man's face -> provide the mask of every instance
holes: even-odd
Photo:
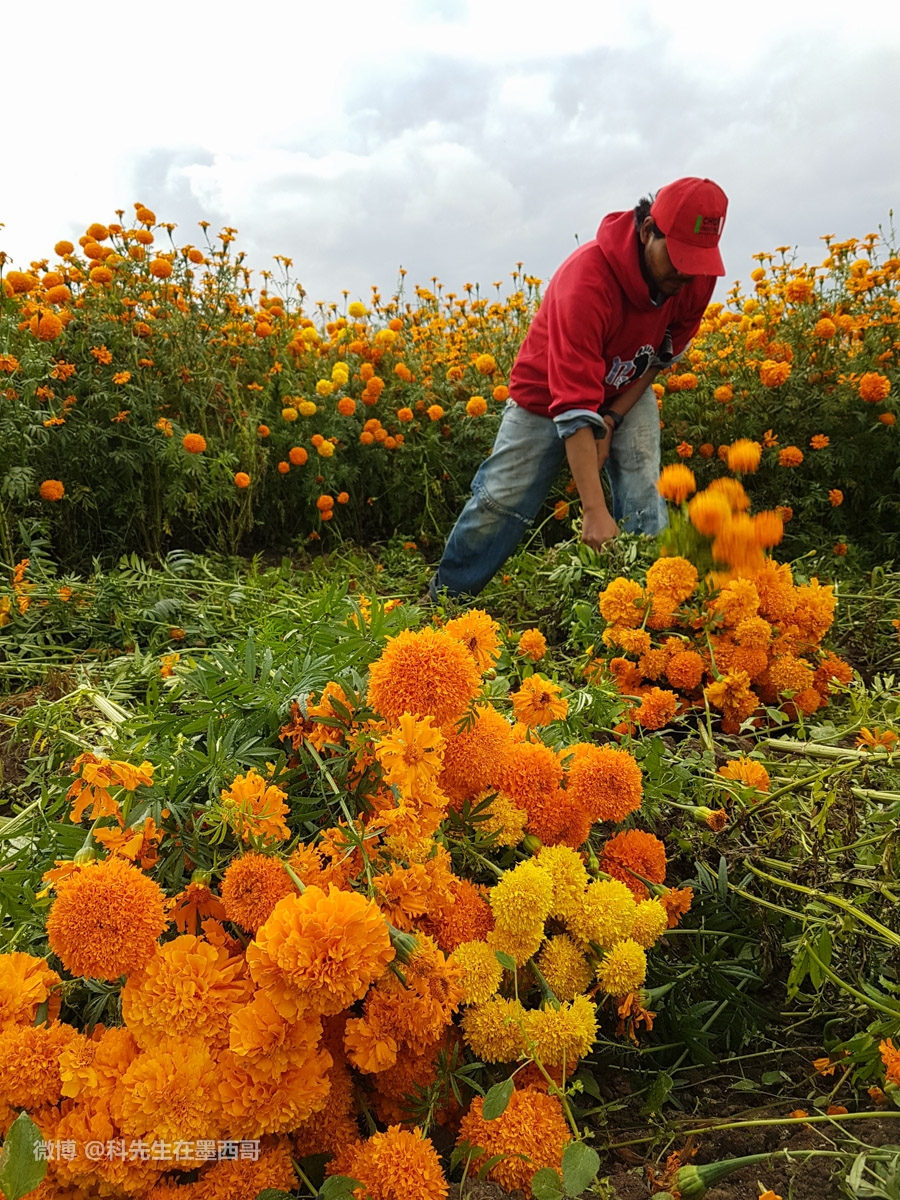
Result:
[[[665,236],[655,236],[653,219],[649,216],[642,224],[640,234],[644,250],[644,259],[646,270],[656,289],[663,296],[668,298],[677,295],[684,286],[692,281],[693,277],[679,272],[672,263],[667,248]]]

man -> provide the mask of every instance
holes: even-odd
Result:
[[[656,535],[667,524],[666,507],[655,486],[661,469],[658,406],[651,385],[658,371],[680,357],[696,332],[718,277],[725,273],[718,246],[727,208],[727,196],[713,181],[692,177],[676,180],[630,210],[605,216],[595,239],[578,248],[555,273],[521,347],[510,377],[510,395],[490,458],[481,465],[472,482],[472,494],[449,537],[429,592],[434,599],[442,589],[452,596],[477,594],[510,556],[539,511],[566,459],[582,503],[582,541],[598,549],[617,534],[619,521],[625,530]],[[612,489],[613,515],[608,511],[599,474],[605,466]]]

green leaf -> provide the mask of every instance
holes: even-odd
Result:
[[[646,1114],[654,1114],[659,1112],[668,1098],[674,1086],[674,1080],[667,1072],[661,1071],[654,1080],[648,1092],[642,1111]]]
[[[790,1076],[785,1072],[781,1070],[774,1070],[761,1073],[761,1081],[763,1085],[768,1086],[774,1085],[783,1082],[790,1082]]]
[[[501,951],[495,951],[496,958],[502,967],[507,970],[512,971],[516,971],[516,964],[514,959],[509,955]]]
[[[561,1200],[564,1196],[563,1186],[558,1172],[554,1168],[546,1167],[538,1171],[534,1176],[531,1182],[531,1189],[535,1200]]]
[[[345,1198],[351,1198],[355,1190],[364,1186],[359,1180],[343,1175],[333,1175],[325,1181],[319,1195],[319,1200],[345,1200]],[[263,1200],[267,1193],[262,1193],[256,1200]],[[273,1193],[273,1200],[275,1195],[281,1197],[284,1193]]]
[[[256,1200],[291,1200],[291,1194],[280,1189],[267,1188],[257,1194]],[[350,1195],[350,1193],[336,1193],[339,1195]]]
[[[7,1200],[18,1200],[34,1190],[43,1180],[47,1171],[46,1159],[43,1154],[43,1138],[39,1129],[26,1113],[22,1111],[8,1131],[0,1156],[0,1189]]]
[[[565,1149],[562,1159],[563,1181],[566,1193],[571,1196],[579,1196],[595,1181],[600,1165],[600,1158],[596,1151],[582,1142],[572,1142]]]
[[[504,1113],[512,1096],[514,1088],[513,1078],[510,1078],[491,1087],[486,1094],[483,1104],[482,1116],[486,1120],[496,1119]]]

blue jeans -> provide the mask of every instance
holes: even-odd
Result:
[[[429,586],[433,599],[444,589],[452,596],[478,594],[511,555],[538,514],[566,458],[565,446],[552,419],[532,413],[508,400],[491,454],[480,466],[472,482],[472,494],[450,534],[440,564]],[[659,413],[655,395],[649,387],[623,420],[613,437],[607,468],[613,499],[613,515],[623,530],[655,535],[667,526],[666,504],[655,488],[660,469]]]

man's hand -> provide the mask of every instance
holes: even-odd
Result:
[[[601,550],[606,542],[615,538],[618,532],[617,523],[612,517],[604,503],[601,507],[583,510],[582,530],[581,539],[583,543],[597,550]]]

